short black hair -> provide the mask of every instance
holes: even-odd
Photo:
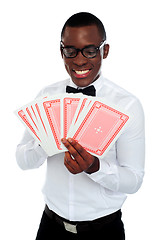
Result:
[[[94,15],[90,13],[86,12],[80,12],[71,16],[65,23],[62,29],[61,36],[61,38],[62,40],[65,30],[66,27],[80,27],[87,26],[96,25],[102,37],[102,40],[105,41],[106,39],[106,32],[103,23]]]

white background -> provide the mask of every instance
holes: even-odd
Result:
[[[136,95],[141,101],[144,108],[146,120],[146,173],[142,187],[136,194],[129,196],[123,207],[123,220],[125,224],[127,240],[167,239],[168,235],[167,230],[168,199],[167,188],[168,156],[167,152],[168,146],[167,136],[168,132],[167,84],[168,80],[168,12],[167,1],[159,0],[143,0],[139,1],[131,0],[76,1],[28,0],[1,0],[0,5],[0,106],[1,113],[0,120],[1,151],[0,155],[0,239],[7,240],[11,239],[24,240],[34,240],[44,206],[43,198],[41,191],[45,177],[46,164],[37,170],[21,171],[17,165],[15,158],[15,149],[21,138],[24,128],[13,113],[14,110],[32,100],[43,87],[68,77],[63,64],[59,51],[60,32],[65,21],[73,14],[79,11],[87,11],[91,12],[100,18],[104,24],[107,32],[108,42],[111,46],[109,56],[103,63],[103,74],[119,85]]]

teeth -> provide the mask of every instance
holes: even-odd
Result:
[[[75,72],[79,75],[85,74],[89,72],[89,70],[77,71],[75,69]]]

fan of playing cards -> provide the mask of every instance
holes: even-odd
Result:
[[[130,116],[114,106],[107,105],[104,99],[102,98],[86,96],[82,94],[65,94],[41,97],[15,111],[15,113],[22,122],[33,137],[49,156],[62,152],[67,150],[61,142],[61,138],[72,138],[84,147],[90,153],[101,158],[104,156],[117,139],[129,121],[130,120]]]

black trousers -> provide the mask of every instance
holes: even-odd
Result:
[[[62,226],[53,219],[49,218],[45,212],[44,210],[41,221],[37,235],[36,240],[60,240],[64,239],[73,240],[91,240],[98,239],[103,238],[101,239],[120,240],[125,240],[125,234],[124,227],[123,223],[121,219],[121,211],[118,215],[115,220],[109,223],[105,224],[101,227],[96,229],[91,229],[87,231],[83,232],[78,232],[77,234],[69,232]]]

